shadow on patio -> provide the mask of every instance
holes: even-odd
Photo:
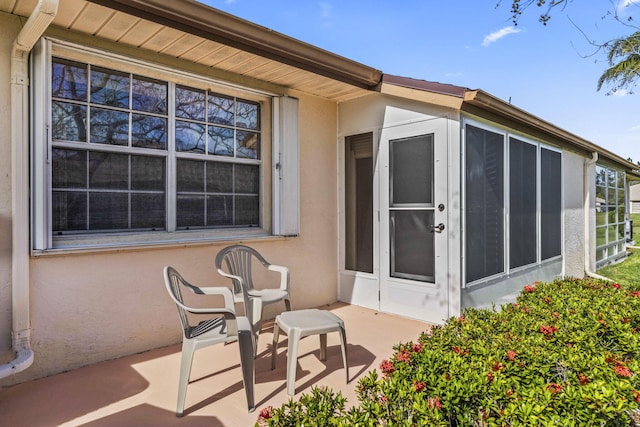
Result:
[[[275,371],[270,369],[272,331],[273,321],[265,323],[260,337],[256,369],[255,387],[256,411],[248,414],[242,383],[237,344],[208,347],[195,354],[183,419],[175,416],[180,345],[175,345],[86,367],[0,390],[0,411],[3,425],[20,426],[189,426],[254,426],[260,409],[269,405],[278,406],[288,401],[289,397],[286,393],[286,336],[281,334]],[[300,341],[296,380],[296,399],[301,393],[310,392],[312,385],[322,385],[340,391],[348,399],[347,407],[357,403],[355,388],[360,377],[378,366],[383,359],[390,357],[394,344],[418,339],[419,333],[429,328],[428,324],[381,313],[355,306],[338,303],[322,308],[332,311],[344,320],[347,334],[350,383],[345,384],[338,334],[328,334],[327,362],[319,361],[319,343],[317,335],[304,338]]]

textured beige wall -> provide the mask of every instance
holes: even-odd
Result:
[[[12,243],[11,232],[11,158],[10,91],[10,60],[12,44],[20,29],[20,23],[17,17],[0,12],[0,129],[3,129],[0,133],[0,365],[14,358],[11,349],[11,288],[12,284],[11,277],[11,249]]]
[[[583,209],[584,179],[584,164],[585,158],[568,151],[564,151],[562,170],[563,168],[564,222],[564,275],[574,277],[584,277],[585,255],[585,217]]]
[[[177,313],[164,288],[162,269],[167,264],[172,265],[194,284],[211,285],[231,285],[215,273],[214,262],[216,252],[226,244],[218,243],[208,245],[35,257],[31,259],[31,293],[32,348],[36,357],[33,366],[18,375],[0,381],[0,386],[21,382],[90,364],[171,344],[180,341],[181,335]],[[336,204],[337,172],[336,155],[337,107],[335,103],[318,98],[292,93],[300,99],[300,237],[292,238],[242,242],[256,248],[272,263],[290,267],[293,307],[298,309],[324,305],[337,301],[337,237]],[[0,239],[0,249],[3,255],[0,261],[0,350],[10,347],[9,286],[10,263],[8,239]],[[0,135],[0,232],[9,232],[9,139],[3,131]],[[0,55],[0,85],[8,90],[8,27],[0,15],[1,50]],[[1,114],[0,118],[6,130],[9,110],[5,97],[0,97]],[[273,273],[267,278],[271,286],[277,286],[279,277]],[[274,317],[275,311],[269,308],[265,317]]]

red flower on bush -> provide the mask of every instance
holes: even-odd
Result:
[[[385,359],[381,362],[380,367],[381,371],[387,376],[392,374],[396,369],[394,365],[391,361]]]
[[[632,291],[634,292],[630,292],[629,295],[633,297],[640,297],[640,291]]]
[[[589,382],[589,378],[586,375],[582,374],[578,374],[578,378],[580,385],[584,385],[588,383]]]
[[[507,354],[507,358],[511,361],[513,361],[517,355],[517,352],[516,352],[512,350],[508,350],[506,354]]]
[[[271,419],[273,415],[272,413],[273,407],[271,406],[267,406],[260,411],[258,419],[260,420],[264,420]]]
[[[540,332],[546,336],[548,337],[554,334],[558,329],[558,328],[552,325],[551,326],[545,325],[541,325],[539,329],[539,333]]]
[[[493,372],[489,372],[487,375],[487,381],[488,383],[492,383],[494,379],[494,375]]]
[[[452,351],[457,354],[461,355],[465,355],[469,353],[469,350],[467,349],[463,349],[457,346],[453,346],[455,347],[452,347]]]
[[[413,344],[412,349],[415,353],[417,353],[421,352],[423,348],[421,344],[419,343],[415,343],[417,344]]]
[[[617,290],[619,290],[621,287],[621,285],[617,283],[615,283],[611,285],[612,287],[613,288]]]
[[[410,361],[411,356],[410,352],[404,350],[399,352],[398,353],[396,356],[396,360],[401,362],[405,362],[405,363]]]
[[[514,394],[514,390],[512,389],[508,389],[505,391],[505,395],[508,397],[510,397]]]
[[[640,391],[634,390],[634,401],[638,403],[640,403]]]
[[[414,381],[413,385],[416,392],[419,392],[423,391],[426,387],[426,383],[417,381]]]
[[[563,387],[562,385],[555,383],[551,383],[547,385],[547,389],[552,393],[559,393],[561,390],[562,392]]]
[[[536,287],[533,285],[527,285],[523,288],[525,292],[532,293],[536,290]]]
[[[430,408],[442,409],[442,404],[439,397],[430,397],[427,403]]]
[[[504,366],[503,364],[499,362],[495,362],[492,366],[493,371],[500,371]]]
[[[614,372],[618,375],[622,377],[630,377],[634,374],[633,373],[630,369],[623,364],[622,363],[618,363],[614,368]]]

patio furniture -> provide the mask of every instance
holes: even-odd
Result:
[[[289,288],[289,271],[287,267],[271,264],[264,259],[259,252],[252,248],[244,245],[234,245],[223,248],[215,257],[215,263],[218,273],[223,276],[232,279],[234,298],[237,303],[245,303],[245,315],[249,317],[254,329],[255,339],[255,351],[257,351],[257,344],[262,322],[263,308],[266,305],[284,301],[286,311],[291,311],[291,306]],[[253,281],[252,268],[255,259],[268,270],[280,273],[280,284],[278,288],[256,288]],[[249,297],[248,305],[244,299],[243,288]],[[226,266],[227,271],[223,270],[223,262]]]
[[[240,360],[248,408],[249,413],[255,409],[254,396],[254,337],[252,327],[247,317],[236,315],[233,295],[230,289],[226,287],[197,287],[189,283],[172,267],[166,266],[164,270],[165,285],[169,294],[176,305],[183,329],[183,336],[176,415],[182,417],[194,352],[199,349],[216,344],[221,344],[237,340],[239,344]],[[224,298],[224,307],[212,308],[191,307],[185,304],[183,297],[184,289],[199,295],[218,295]],[[215,315],[214,317],[195,323],[193,318],[199,315]]]
[[[346,376],[346,382],[349,383],[346,342],[346,334],[343,320],[332,312],[316,309],[307,309],[303,310],[289,311],[276,316],[273,335],[271,369],[275,369],[275,360],[280,328],[288,337],[287,362],[287,371],[286,378],[288,395],[293,396],[295,392],[295,382],[298,348],[299,340],[303,337],[316,334],[320,334],[320,360],[326,361],[327,333],[334,332],[339,332],[341,345],[343,364]]]

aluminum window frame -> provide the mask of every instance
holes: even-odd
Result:
[[[464,117],[461,123],[461,173],[462,201],[463,205],[461,222],[463,230],[462,237],[462,288],[468,288],[494,282],[500,278],[506,278],[515,273],[528,270],[564,258],[564,196],[563,169],[560,174],[560,187],[561,207],[560,212],[561,234],[561,254],[544,260],[541,253],[541,186],[541,150],[544,149],[559,153],[561,166],[563,165],[563,150],[544,141],[532,137],[504,126],[475,117]],[[467,282],[467,273],[466,269],[467,261],[467,213],[466,163],[467,157],[466,148],[467,124],[472,126],[501,135],[503,139],[503,189],[504,203],[503,228],[504,232],[503,271],[489,276],[477,279],[471,282]],[[535,262],[526,265],[510,268],[510,241],[512,237],[510,231],[510,211],[511,207],[510,198],[511,183],[509,173],[510,161],[510,138],[536,146],[536,194],[536,223],[537,231],[536,248],[537,257]]]

